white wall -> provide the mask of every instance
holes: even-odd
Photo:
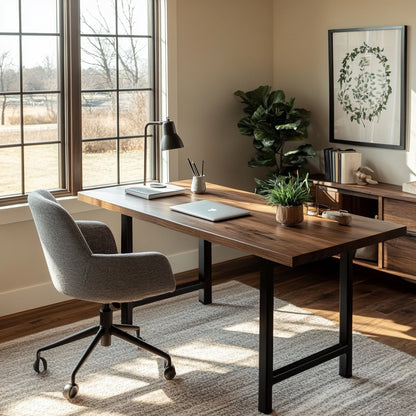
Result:
[[[169,73],[169,113],[185,143],[185,148],[171,153],[172,162],[170,167],[173,179],[189,178],[190,174],[186,160],[188,156],[198,161],[205,159],[208,181],[215,182],[244,189],[253,189],[255,172],[246,166],[252,152],[250,139],[239,135],[236,124],[242,115],[241,106],[232,93],[238,89],[248,90],[263,84],[272,84],[273,16],[273,0],[167,0],[168,11]],[[56,302],[63,299],[52,287],[32,220],[27,206],[0,208],[0,316]],[[175,272],[197,267],[197,240],[156,226],[134,221],[134,250],[158,250],[168,255]],[[96,219],[108,223],[119,240],[120,220],[118,215],[91,207],[74,199],[67,199],[62,202],[77,219]],[[214,261],[222,261],[240,253],[215,246],[214,251]]]
[[[408,25],[408,80],[407,127],[406,150],[391,150],[360,146],[352,146],[363,154],[363,163],[372,167],[377,172],[379,181],[400,184],[416,179],[416,73],[416,33],[414,26],[416,19],[416,2],[412,0],[393,1],[389,0],[321,0],[317,1],[303,0],[288,1],[284,0],[274,0],[274,73],[273,84],[276,89],[282,89],[290,96],[296,97],[296,102],[299,107],[304,107],[312,111],[310,140],[318,150],[329,146],[329,85],[328,62],[328,29],[363,27],[402,25]],[[341,145],[340,148],[351,147]]]

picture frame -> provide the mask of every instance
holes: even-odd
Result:
[[[407,26],[392,26],[328,30],[329,68],[330,113],[330,142],[395,149],[405,149],[406,136],[406,75],[407,55],[406,50]]]

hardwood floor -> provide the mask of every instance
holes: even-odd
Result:
[[[416,357],[416,284],[402,280],[394,276],[355,266],[354,281],[354,329],[369,337],[403,351]],[[338,262],[335,258],[292,270],[278,265],[275,270],[275,296],[338,323]],[[0,318],[0,342],[6,341],[90,317],[98,316],[99,305],[82,301],[73,300]],[[213,280],[215,284],[230,280],[236,280],[258,288],[258,264],[256,258],[249,257],[213,266]],[[176,275],[177,281],[182,282],[195,279],[198,272],[191,271]]]

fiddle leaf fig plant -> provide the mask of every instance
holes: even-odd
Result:
[[[307,129],[310,118],[310,111],[295,107],[295,98],[286,101],[285,93],[281,90],[273,91],[270,86],[261,86],[254,90],[246,92],[239,90],[234,93],[245,106],[243,110],[246,115],[238,123],[239,132],[243,135],[253,137],[253,146],[257,155],[247,163],[251,167],[270,167],[269,177],[299,173],[304,177],[305,171],[304,166],[308,158],[316,155],[315,149],[309,144],[303,144],[296,149],[288,152],[284,152],[284,146],[287,141],[303,140],[308,137]]]

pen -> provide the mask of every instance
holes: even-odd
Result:
[[[194,171],[195,171],[197,176],[200,176],[199,173],[198,169],[195,163],[196,162],[192,162],[192,163],[194,167]]]
[[[187,158],[189,164],[191,168],[192,172],[195,177],[196,173],[192,164],[189,158]]]
[[[204,160],[202,160],[202,164],[201,173],[202,177],[204,174]]]

